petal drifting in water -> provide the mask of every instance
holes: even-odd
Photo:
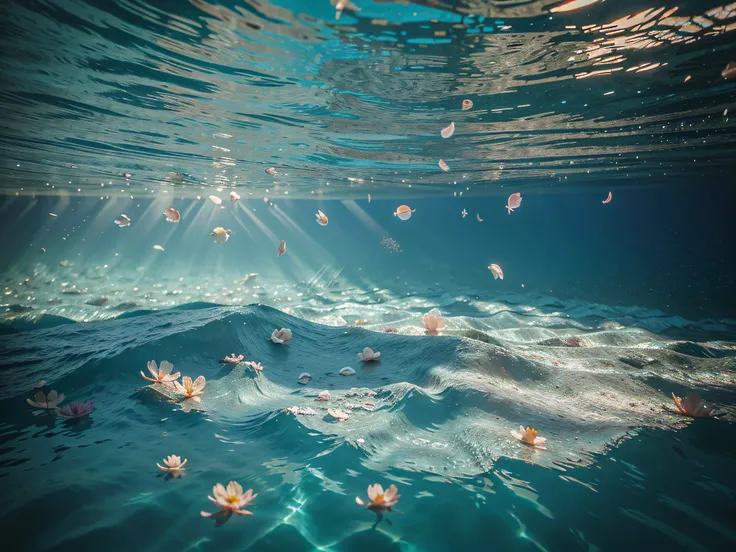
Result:
[[[277,257],[279,257],[283,255],[286,251],[286,241],[284,240],[282,240],[279,246],[277,253]]]
[[[399,206],[393,216],[397,216],[400,220],[405,221],[410,219],[412,215],[415,211],[406,205]]]
[[[58,215],[54,213],[51,213],[50,211],[49,216],[52,217],[58,217]]]
[[[506,208],[507,208],[509,214],[519,207],[522,201],[521,193],[514,193],[509,196],[508,201]]]
[[[210,195],[209,198],[214,204],[219,205],[222,203],[222,200],[218,197],[214,195]]]
[[[270,168],[266,168],[265,171],[266,173],[272,176],[276,176],[277,174],[277,172],[275,168],[273,167],[268,167]]]
[[[440,159],[438,164],[441,169],[445,172],[447,172],[450,170],[448,165],[441,159]]]
[[[462,102],[462,111],[469,110],[473,107],[473,103],[472,101],[468,99],[464,99]]]
[[[241,196],[234,191],[231,191],[229,195],[231,202],[233,202],[233,203],[239,200]]]
[[[169,208],[162,213],[166,216],[166,221],[172,223],[179,222],[181,216],[179,211],[173,208]]]
[[[479,223],[480,222],[484,222],[484,221],[483,217],[482,219],[479,213],[478,214],[477,212],[476,217]]]
[[[126,227],[130,226],[131,220],[129,217],[124,214],[120,214],[120,219],[116,219],[114,222],[120,227]]]
[[[368,203],[371,203],[371,194],[368,194]]]
[[[441,130],[441,136],[446,139],[450,137],[454,134],[455,128],[454,122],[453,121],[450,125],[445,128]]]
[[[153,249],[164,252],[166,250],[160,245],[155,245],[154,244]]]
[[[320,210],[318,210],[316,216],[316,222],[322,226],[326,226],[328,223],[328,217]]]
[[[612,199],[612,192],[609,191],[607,198],[603,201],[601,202],[604,204],[610,203]]]
[[[492,273],[494,277],[494,280],[499,278],[502,280],[504,279],[504,275],[503,271],[499,265],[495,264],[491,264],[488,268]]]

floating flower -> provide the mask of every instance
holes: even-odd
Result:
[[[33,407],[45,409],[54,409],[63,401],[65,397],[64,393],[58,394],[56,390],[52,390],[47,395],[41,391],[36,392],[33,400],[27,398],[27,403]]]
[[[679,411],[684,415],[692,417],[709,417],[717,414],[716,409],[711,407],[706,406],[705,402],[699,394],[695,393],[688,394],[684,400],[671,393],[675,404]]]
[[[164,459],[163,460],[164,466],[157,463],[158,468],[166,472],[176,472],[183,471],[188,459],[185,459],[182,463],[181,457],[175,455],[171,455]]]
[[[157,366],[155,360],[147,362],[147,368],[153,377],[151,378],[146,376],[142,371],[140,372],[143,378],[151,382],[162,384],[170,383],[176,380],[180,377],[180,372],[172,373],[173,365],[167,361],[162,361],[160,367]]]
[[[509,196],[508,201],[506,208],[507,208],[509,214],[519,207],[522,201],[521,193],[514,193]]]
[[[609,191],[606,199],[603,201],[601,202],[604,204],[610,203],[612,199],[612,192]]]
[[[233,203],[239,200],[240,200],[240,195],[235,192],[236,191],[231,191],[229,195],[231,202],[233,202]]]
[[[468,99],[464,99],[462,102],[462,109],[463,111],[471,109],[473,107],[473,103],[472,101]]]
[[[244,359],[244,355],[235,355],[235,353],[231,353],[231,356],[227,356],[224,358],[224,362],[227,363],[233,364],[237,364],[241,363]]]
[[[214,497],[208,495],[208,499],[225,511],[241,515],[252,515],[251,511],[241,509],[253,501],[257,495],[250,489],[244,493],[241,485],[236,482],[230,481],[226,488],[219,483],[213,487],[213,493]],[[201,514],[204,517],[210,517],[216,515],[202,511]]]
[[[450,170],[449,167],[444,160],[440,159],[438,164],[441,169],[445,172],[447,172]]]
[[[328,223],[328,217],[320,210],[318,210],[316,216],[316,222],[322,226],[326,226]]]
[[[392,507],[398,503],[400,496],[397,488],[393,483],[384,493],[384,491],[381,485],[376,483],[375,485],[369,486],[367,491],[370,502],[366,503],[362,501],[360,497],[356,497],[356,503],[359,505],[375,511],[390,511]]]
[[[466,218],[467,214],[468,214],[465,208],[461,211],[462,218]]]
[[[455,129],[454,121],[450,125],[445,128],[441,130],[441,137],[446,139],[451,137],[454,133]]]
[[[349,419],[349,415],[340,409],[333,409],[329,408],[328,410],[328,414],[339,421],[345,421]]]
[[[406,205],[399,206],[393,216],[397,216],[400,220],[405,221],[410,219],[412,215],[415,211]]]
[[[272,332],[271,339],[272,342],[278,344],[287,344],[292,338],[292,333],[290,329],[286,328],[279,329],[281,330],[276,329]]]
[[[209,198],[215,205],[219,205],[222,203],[222,199],[214,195],[210,195]]]
[[[318,395],[316,400],[321,401],[330,401],[332,398],[329,392],[327,391],[323,391],[318,394]]]
[[[85,417],[95,410],[94,404],[90,401],[83,402],[73,402],[61,408],[56,408],[56,413],[60,416],[66,419],[73,419]]]
[[[248,362],[244,362],[245,366],[252,368],[254,371],[259,372],[263,371],[263,367],[261,363],[256,362],[252,361],[246,361]]]
[[[167,222],[174,223],[179,222],[181,216],[178,210],[171,208],[167,208],[163,213],[165,216]]]
[[[222,227],[217,227],[213,229],[211,235],[215,243],[222,243],[226,242],[229,238],[232,230],[226,230]]]
[[[381,355],[381,352],[374,352],[370,347],[365,347],[362,353],[358,353],[358,355],[363,362],[378,361]]]
[[[427,333],[432,334],[436,334],[440,331],[446,329],[446,326],[438,311],[433,310],[428,313],[424,315],[422,320],[424,326]]]
[[[127,216],[125,214],[121,214],[119,219],[116,219],[114,222],[120,227],[126,227],[130,226],[131,222],[131,219]]]
[[[351,376],[355,374],[355,370],[353,368],[349,367],[345,367],[340,370],[340,375],[345,376]]]
[[[184,376],[181,383],[174,381],[175,390],[181,394],[188,398],[195,398],[200,396],[206,384],[206,380],[205,377],[200,375],[194,382],[190,376]]]
[[[546,442],[546,438],[539,437],[537,432],[534,428],[528,427],[526,429],[521,425],[518,432],[512,431],[510,432],[513,437],[528,445],[541,450],[547,450],[544,444]]]
[[[311,374],[304,372],[299,375],[298,380],[297,380],[299,384],[305,385],[310,381],[312,377]]]
[[[277,253],[277,257],[279,257],[283,255],[286,251],[286,241],[284,240],[282,240],[279,246]]]
[[[503,271],[499,265],[495,264],[491,264],[488,268],[492,273],[494,277],[494,280],[499,278],[502,280],[504,279],[504,275]]]

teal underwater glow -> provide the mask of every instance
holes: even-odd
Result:
[[[16,0],[0,6],[0,109],[0,527],[7,549],[35,551],[346,551],[724,551],[736,548],[736,275],[733,244],[736,70],[736,4],[552,1],[222,0]]]

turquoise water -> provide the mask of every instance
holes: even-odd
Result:
[[[360,11],[322,1],[37,1],[5,3],[0,9],[2,67],[0,154],[0,528],[11,550],[223,550],[446,551],[732,550],[736,544],[735,425],[736,275],[733,251],[734,81],[721,75],[735,57],[736,6],[705,2],[653,5],[594,2],[567,13],[556,2],[359,2]],[[213,486],[233,480],[257,494],[245,516],[211,518]],[[151,360],[206,383],[197,401],[141,378]],[[355,503],[374,483],[397,486],[400,501],[381,516]],[[677,412],[672,396],[700,393],[719,415],[692,419]],[[548,450],[525,445],[511,435],[520,425],[536,427]],[[184,472],[166,473],[156,466],[171,454],[187,460]],[[39,393],[65,393],[59,410],[38,408]],[[70,403],[91,401],[95,409],[76,419],[64,418]],[[262,364],[262,371],[223,361],[231,353]],[[382,353],[377,363],[359,359],[366,346]],[[511,214],[505,209],[510,195],[519,192],[523,202]],[[285,346],[270,339],[282,327],[292,331]],[[438,333],[425,327],[427,314],[442,318]],[[407,221],[396,216],[403,204],[414,210]],[[181,218],[172,224],[162,213],[173,207]],[[343,422],[328,412],[337,408],[349,414]],[[504,279],[494,279],[490,265],[500,266]],[[453,121],[453,137],[439,135]]]

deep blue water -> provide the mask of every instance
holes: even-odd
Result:
[[[32,551],[330,550],[475,551],[733,550],[736,545],[736,361],[736,263],[734,259],[734,81],[721,74],[735,58],[736,6],[696,0],[682,3],[598,2],[564,13],[556,1],[362,1],[338,15],[331,1],[28,0],[0,5],[0,288],[0,527],[5,548]],[[207,498],[215,484],[233,481],[258,493],[249,516],[235,516],[219,526],[199,513],[217,509]],[[207,378],[200,403],[145,381],[139,373],[153,360],[170,362],[184,376]],[[27,403],[39,391],[65,393],[61,406],[90,400],[96,408],[89,416],[71,421]],[[397,485],[401,500],[382,520],[354,502],[372,484]],[[699,392],[719,416],[690,419],[675,412],[672,396]],[[521,424],[538,429],[549,450],[530,448],[510,436]],[[172,453],[188,459],[183,477],[171,477],[155,466]],[[231,352],[262,363],[263,373],[222,362]],[[433,312],[444,320],[439,336],[427,331],[422,317]],[[294,336],[286,346],[271,342],[272,331],[289,327]],[[357,355],[367,346],[381,352],[380,363],[363,363]],[[216,226],[232,231],[226,243],[212,243]],[[506,199],[519,191],[522,206],[507,214]],[[172,207],[182,214],[179,223],[166,222],[163,211]],[[393,215],[402,204],[415,210],[408,221]],[[349,420],[338,422],[327,408],[348,410]],[[501,265],[505,278],[494,280],[489,265]],[[314,221],[318,208],[330,218],[325,227]],[[451,139],[439,134],[452,121],[457,129]],[[290,408],[313,409],[314,415],[293,415]],[[131,226],[116,226],[123,213]]]

